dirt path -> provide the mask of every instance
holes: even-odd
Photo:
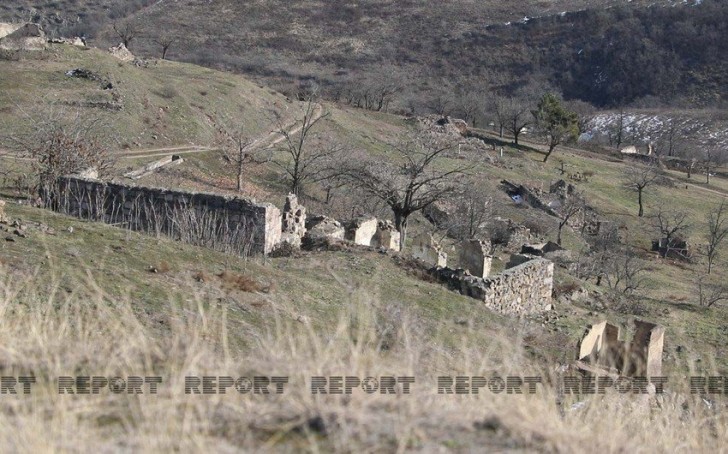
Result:
[[[183,146],[175,146],[162,148],[140,149],[116,152],[116,156],[122,159],[133,159],[163,157],[169,155],[171,151],[175,154],[191,154],[205,152],[213,150],[215,148],[205,146],[195,145]],[[277,128],[266,135],[256,139],[248,146],[248,150],[270,148],[284,140],[285,136],[281,134],[280,129],[286,130],[290,134],[296,134],[301,130],[303,125],[298,121],[294,121],[281,128]],[[318,103],[315,108],[313,120],[319,119],[323,114],[323,107]]]

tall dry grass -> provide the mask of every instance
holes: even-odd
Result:
[[[118,451],[314,451],[369,452],[517,450],[521,451],[578,452],[588,449],[600,452],[719,452],[727,450],[728,430],[724,412],[710,410],[698,399],[674,392],[656,399],[630,395],[583,396],[581,408],[570,408],[575,399],[565,402],[563,417],[555,403],[557,394],[550,385],[540,387],[535,395],[514,396],[483,391],[477,396],[438,395],[434,377],[441,375],[543,375],[548,382],[554,371],[529,362],[518,345],[519,333],[493,333],[491,343],[476,346],[464,335],[459,349],[446,349],[435,339],[425,337],[416,319],[405,311],[381,310],[385,305],[365,289],[353,289],[338,322],[327,329],[314,329],[312,324],[296,322],[289,307],[267,295],[274,309],[270,323],[257,329],[245,348],[238,346],[225,308],[210,304],[190,286],[170,295],[168,307],[149,316],[141,303],[112,297],[96,285],[92,273],[66,276],[19,275],[0,268],[0,366],[3,376],[35,375],[37,380],[31,395],[0,395],[0,445],[11,451],[31,452]],[[290,376],[284,395],[241,395],[231,389],[224,395],[184,395],[184,377],[188,375],[259,376]],[[364,394],[361,390],[341,396],[310,394],[311,375],[416,376],[411,395]],[[115,395],[104,389],[97,395],[59,395],[55,379],[73,375],[122,376],[162,376],[157,395]]]

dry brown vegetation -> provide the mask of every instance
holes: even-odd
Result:
[[[189,450],[324,451],[411,451],[503,449],[555,452],[579,452],[585,444],[602,452],[662,452],[666,451],[721,452],[728,440],[728,426],[724,413],[711,411],[699,397],[686,395],[680,388],[658,398],[615,394],[582,398],[580,404],[568,396],[559,412],[553,372],[523,357],[517,348],[522,333],[494,332],[488,345],[474,345],[464,336],[458,348],[445,351],[421,336],[407,311],[396,316],[399,324],[387,350],[380,350],[382,326],[367,307],[378,303],[366,289],[355,290],[338,322],[320,333],[285,317],[286,307],[276,303],[274,329],[258,333],[257,342],[243,351],[230,344],[225,307],[207,306],[204,299],[186,297],[192,289],[184,286],[169,295],[171,314],[160,321],[168,330],[159,337],[151,321],[140,317],[127,301],[110,298],[93,280],[70,282],[71,293],[57,292],[50,300],[37,292],[32,275],[17,275],[4,268],[0,278],[0,358],[5,376],[34,374],[37,381],[30,396],[4,396],[0,403],[4,422],[0,428],[0,444],[12,451],[70,451],[96,449],[147,451]],[[434,377],[441,375],[489,375],[494,374],[543,375],[547,383],[533,395],[484,394],[467,396],[438,395]],[[355,388],[348,396],[311,395],[309,381],[313,375],[416,376],[411,395],[368,395]],[[290,377],[283,395],[220,394],[184,395],[185,377],[205,375],[243,376],[270,375]],[[56,377],[88,374],[107,377],[162,376],[157,395],[112,394],[107,387],[91,395],[58,395]]]

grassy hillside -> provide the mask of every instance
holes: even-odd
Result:
[[[338,2],[250,2],[185,0],[169,6],[163,1],[128,18],[141,31],[133,49],[143,55],[161,55],[161,48],[156,42],[162,35],[176,39],[168,51],[171,58],[241,72],[292,94],[297,83],[305,83],[314,78],[327,88],[329,96],[346,98],[347,92],[395,80],[402,87],[394,107],[404,110],[414,108],[419,113],[447,109],[462,117],[472,95],[495,89],[508,93],[530,83],[548,84],[565,93],[568,98],[580,99],[602,106],[616,106],[638,101],[718,106],[725,95],[721,87],[721,71],[712,64],[711,55],[723,52],[717,44],[722,33],[726,7],[721,2],[633,2],[618,1],[494,2],[454,1],[450,2],[368,1],[342,5]],[[97,42],[107,45],[119,39],[108,26]],[[653,77],[641,77],[647,70]]]

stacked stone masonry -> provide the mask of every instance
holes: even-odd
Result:
[[[474,276],[462,269],[455,270],[448,268],[434,268],[430,271],[441,281],[462,294],[483,301],[488,308],[497,312],[507,315],[519,316],[544,312],[550,310],[553,285],[554,264],[547,260],[538,258],[507,270],[500,274],[485,279]]]

